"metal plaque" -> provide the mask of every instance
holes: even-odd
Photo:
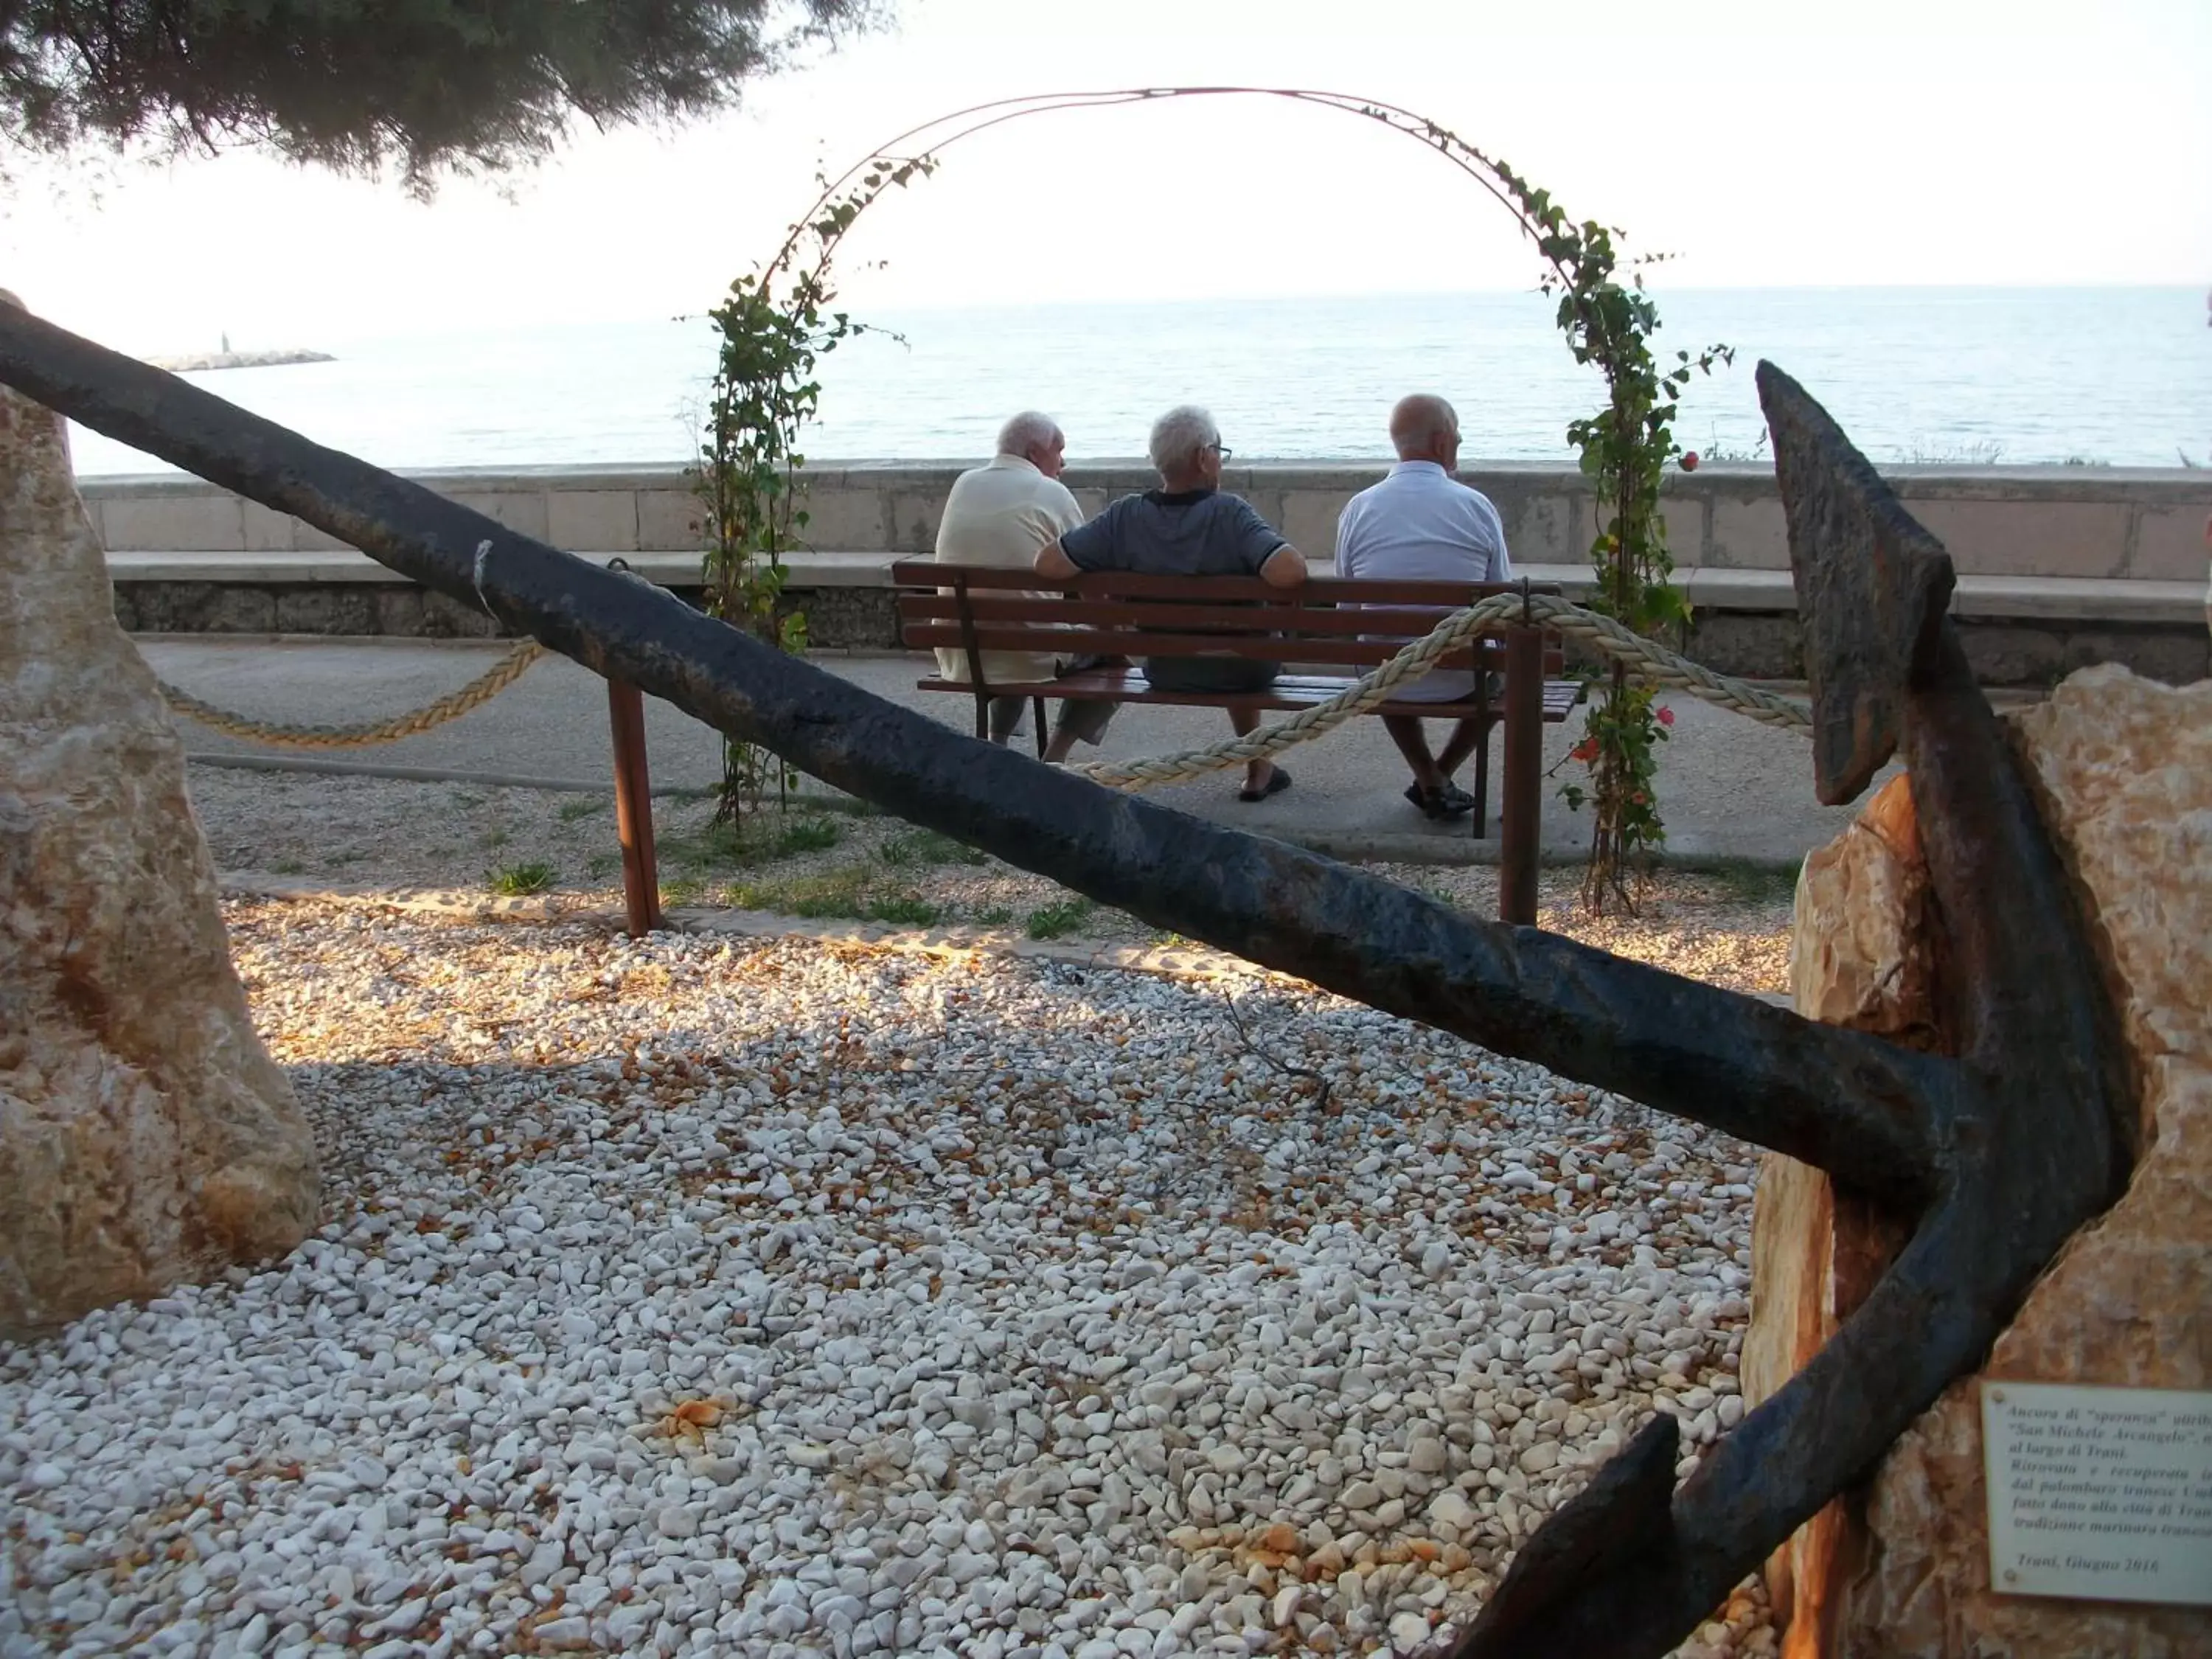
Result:
[[[2212,1606],[2212,1392],[1990,1381],[1982,1386],[1982,1407],[1992,1589],[2006,1594]]]

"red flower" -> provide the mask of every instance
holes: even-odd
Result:
[[[1579,762],[1587,763],[1594,760],[1598,757],[1600,746],[1598,741],[1595,737],[1584,738],[1571,750],[1571,758]]]
[[[1656,711],[1656,718],[1661,725],[1670,727],[1675,723],[1675,715],[1673,708],[1662,706]]]

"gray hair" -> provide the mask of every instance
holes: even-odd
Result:
[[[1219,441],[1219,430],[1210,413],[1202,407],[1187,404],[1176,407],[1157,419],[1151,430],[1147,451],[1153,467],[1164,474],[1188,465],[1201,449]]]
[[[1032,447],[1048,447],[1060,430],[1057,422],[1049,416],[1036,410],[1025,410],[1012,416],[1000,428],[997,440],[997,453],[1007,455],[1023,455]]]

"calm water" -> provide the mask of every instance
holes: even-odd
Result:
[[[1469,457],[1565,459],[1565,425],[1595,406],[1602,382],[1569,357],[1540,295],[1492,294],[928,311],[866,319],[902,333],[852,341],[825,362],[822,418],[806,447],[817,459],[961,459],[987,454],[999,419],[1029,404],[1056,413],[1081,459],[1139,456],[1152,416],[1178,400],[1206,403],[1244,459],[1363,458],[1382,455],[1387,406],[1407,389],[1437,389],[1461,409]],[[1679,429],[1690,447],[1748,452],[1761,435],[1751,368],[1764,355],[1801,379],[1877,461],[2038,463],[2069,459],[2165,467],[2212,459],[2212,336],[2201,290],[2172,289],[1791,289],[1662,292],[1663,352],[1723,341],[1737,347],[1735,366],[1692,386]],[[706,325],[665,320],[454,336],[292,342],[341,354],[335,362],[194,375],[203,386],[328,444],[393,468],[686,460],[714,358]],[[137,452],[79,430],[76,459],[84,474],[162,470]]]

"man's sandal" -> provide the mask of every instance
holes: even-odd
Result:
[[[1432,820],[1444,821],[1473,812],[1475,804],[1474,796],[1447,781],[1437,791],[1426,791],[1417,782],[1409,786],[1405,792],[1406,798]]]

